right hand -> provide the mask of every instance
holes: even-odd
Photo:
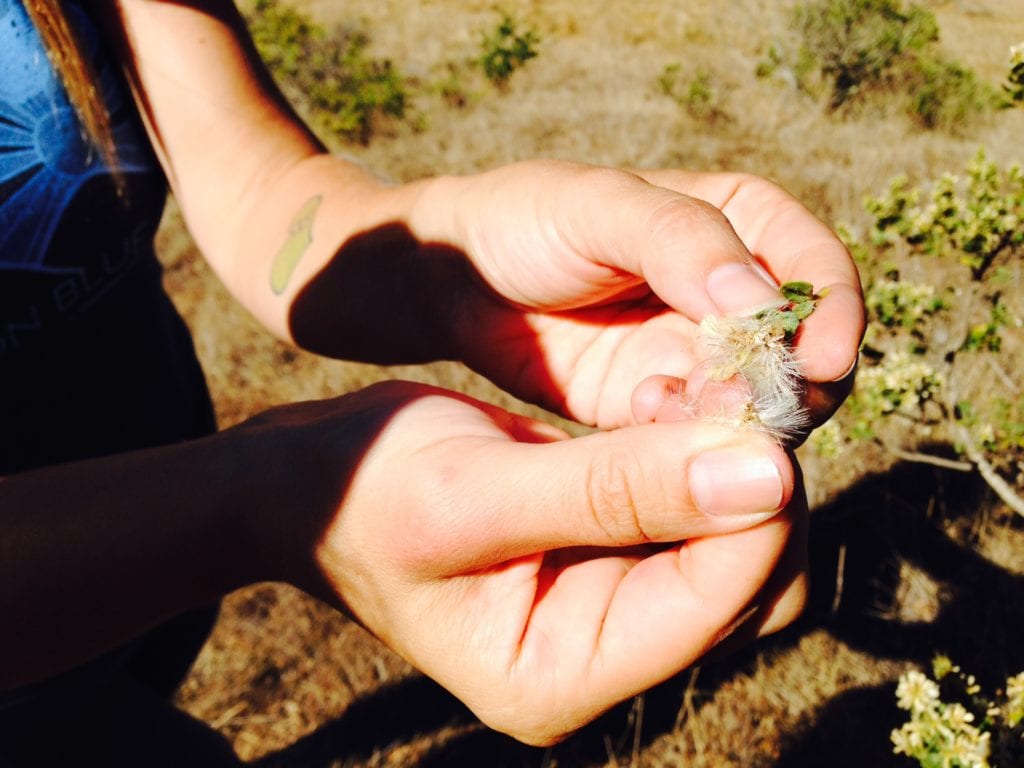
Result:
[[[697,326],[708,315],[743,315],[783,299],[777,285],[792,280],[810,281],[825,296],[802,326],[794,347],[807,388],[805,404],[812,425],[823,424],[848,393],[865,321],[860,282],[853,259],[839,238],[802,204],[771,181],[750,175],[659,170],[639,173],[553,161],[528,161],[465,177],[445,177],[426,181],[411,219],[421,236],[464,253],[474,275],[461,286],[433,286],[426,296],[457,297],[449,322],[456,342],[451,353],[514,395],[584,423],[610,428],[646,422],[630,409],[631,396],[645,379],[644,397],[671,398],[671,390],[685,385],[702,362]],[[662,391],[653,391],[654,376]]]
[[[804,508],[787,454],[776,444],[755,433],[740,433],[701,421],[645,424],[573,439],[547,425],[447,391],[413,383],[386,382],[333,401],[303,403],[270,411],[236,429],[256,441],[264,485],[251,498],[262,500],[260,549],[278,565],[274,574],[344,608],[392,648],[458,696],[487,724],[529,743],[552,744],[612,706],[692,665],[746,617],[745,634],[771,631],[794,618],[804,600],[800,562],[790,538],[802,524]],[[264,460],[284,450],[284,460],[268,466]]]

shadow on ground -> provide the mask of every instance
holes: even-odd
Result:
[[[948,537],[943,527],[975,519],[990,502],[985,487],[975,476],[918,464],[901,464],[885,474],[868,476],[813,514],[810,539],[812,592],[808,610],[796,625],[758,645],[760,650],[785,649],[809,632],[823,627],[840,640],[879,659],[911,661],[927,669],[936,650],[962,662],[989,690],[1024,667],[1024,649],[1010,630],[1024,613],[1024,579],[995,565]],[[460,703],[436,685],[422,678],[411,678],[358,701],[342,717],[282,751],[259,761],[258,766],[329,766],[365,759],[374,753],[441,730],[449,735],[425,741],[414,762],[420,768],[471,765],[507,766],[608,765],[611,756],[624,757],[673,729],[684,698],[688,676],[683,674],[646,694],[641,728],[637,737],[635,703],[625,703],[553,750],[532,749],[480,726]],[[890,685],[851,690],[833,699],[784,745],[778,768],[818,767],[826,755],[831,766],[908,765],[891,754],[887,733],[901,721]],[[897,599],[901,563],[908,564],[942,586],[936,614],[928,621],[902,621]],[[751,650],[701,670],[701,690],[705,695],[741,673],[751,674],[757,651]]]
[[[801,621],[773,643],[788,642],[811,627],[823,627],[845,643],[878,659],[910,661],[927,671],[936,652],[944,653],[977,677],[984,690],[992,691],[1005,684],[1006,677],[1024,669],[1024,648],[1014,627],[1019,627],[1024,610],[1024,577],[1011,573],[950,538],[942,529],[953,524],[969,531],[991,505],[987,488],[977,476],[916,464],[901,464],[886,474],[868,477],[814,514],[810,546],[814,584],[809,610]],[[815,717],[813,724],[789,743],[777,768],[800,768],[820,765],[827,754],[830,766],[907,766],[913,763],[893,755],[886,735],[907,718],[895,707],[893,685],[854,689],[831,700]],[[907,564],[940,586],[935,615],[926,621],[901,621],[899,601],[900,563]],[[837,598],[836,590],[840,561],[843,587]]]

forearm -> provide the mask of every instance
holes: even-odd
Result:
[[[31,682],[83,662],[133,637],[180,611],[207,603],[245,583],[275,576],[259,552],[248,517],[263,489],[256,484],[248,449],[238,450],[238,437],[218,435],[201,441],[72,464],[11,476],[0,480],[0,616],[4,616],[4,630],[0,635],[0,691]]]
[[[276,335],[330,356],[386,362],[426,360],[446,356],[446,340],[437,338],[436,281],[462,271],[461,257],[450,250],[428,247],[434,230],[425,231],[415,222],[417,201],[425,183],[387,185],[355,164],[330,156],[285,103],[256,56],[238,12],[225,0],[176,3],[121,0],[107,28],[120,45],[152,140],[190,230],[204,256],[234,295]],[[429,300],[436,304],[432,314],[420,310]]]
[[[328,356],[382,363],[417,362],[452,357],[452,318],[464,294],[476,286],[464,254],[452,246],[440,223],[420,213],[422,193],[438,180],[427,180],[401,185],[386,185],[347,161],[325,155],[314,155],[303,159],[269,186],[247,212],[247,224],[242,224],[231,266],[222,276],[236,295],[272,332],[309,350]]]

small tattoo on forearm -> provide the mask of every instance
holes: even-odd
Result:
[[[307,201],[293,219],[289,227],[287,237],[275,255],[271,264],[270,283],[272,291],[279,295],[284,292],[298,263],[312,242],[312,228],[316,212],[322,200],[322,195],[318,194]]]

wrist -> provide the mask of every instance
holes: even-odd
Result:
[[[299,346],[324,356],[382,364],[418,363],[453,357],[453,320],[470,272],[464,252],[458,248],[441,207],[430,213],[435,186],[447,184],[448,179],[429,179],[400,185],[365,188],[361,199],[356,200],[351,191],[322,199],[310,242],[323,250],[319,256],[311,250],[307,274],[296,273],[297,281],[288,300],[285,325],[289,336]]]
[[[477,211],[486,186],[479,183],[481,174],[461,176],[452,175],[432,177],[410,184],[412,194],[408,217],[410,229],[420,244],[422,253],[434,274],[432,282],[441,290],[424,290],[420,292],[422,325],[430,328],[437,359],[459,360],[474,367],[474,340],[478,338],[481,316],[494,312],[495,306],[505,304],[484,280],[474,259],[482,244],[478,242],[479,234],[473,223],[478,218]]]
[[[345,527],[345,512],[354,476],[366,459],[368,448],[393,411],[380,407],[382,398],[388,401],[391,381],[331,400],[302,402],[271,409],[223,433],[233,444],[234,456],[242,470],[238,479],[242,486],[231,501],[234,507],[244,510],[244,519],[240,526],[248,555],[248,580],[286,582],[307,593],[336,604],[345,591],[338,588],[354,557],[340,542],[339,531]],[[331,563],[325,563],[325,553],[329,553]]]
[[[234,538],[231,548],[238,559],[233,569],[236,586],[267,581],[283,581],[295,584],[301,580],[298,575],[304,570],[309,538],[309,501],[299,497],[306,486],[301,480],[306,473],[297,469],[296,463],[302,460],[298,444],[287,427],[273,422],[268,417],[270,411],[222,432],[214,440],[221,443],[221,471],[223,481],[227,486],[222,517],[226,524],[225,534]]]

